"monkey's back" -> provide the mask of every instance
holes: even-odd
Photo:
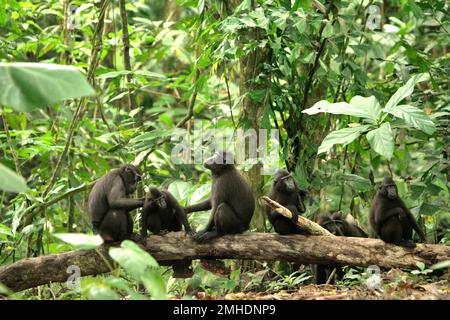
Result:
[[[249,184],[242,174],[236,168],[231,168],[217,176],[213,175],[213,179],[211,195],[211,199],[213,207],[223,202],[225,202],[232,207],[235,212],[239,215],[241,219],[245,219],[244,223],[249,224],[255,209],[255,201],[252,190]]]
[[[94,185],[91,190],[88,197],[88,205],[87,203],[88,214],[91,221],[101,221],[108,211],[109,207],[107,193],[112,187],[112,185],[116,177],[119,177],[119,169],[114,169],[100,178]]]

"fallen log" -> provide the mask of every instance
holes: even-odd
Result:
[[[385,243],[377,239],[319,236],[288,235],[284,236],[272,233],[247,233],[239,235],[227,235],[214,240],[207,244],[198,244],[183,232],[173,232],[163,236],[149,235],[144,249],[151,254],[160,262],[165,261],[184,259],[239,259],[262,260],[281,260],[305,264],[336,264],[356,266],[363,266],[376,265],[383,268],[416,268],[416,262],[423,262],[427,266],[450,259],[450,246],[423,244],[417,244],[416,249],[409,249]],[[0,282],[14,291],[18,291],[53,282],[65,282],[70,275],[67,271],[68,266],[78,266],[82,276],[94,275],[109,272],[109,268],[101,254],[112,264],[107,254],[108,246],[102,246],[93,251],[78,250],[57,254],[24,259],[10,265],[0,268]]]

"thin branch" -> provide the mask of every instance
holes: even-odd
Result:
[[[312,235],[316,235],[335,236],[326,229],[322,227],[318,224],[304,217],[299,215],[298,217],[297,226],[302,230]],[[292,212],[288,209],[266,196],[260,197],[268,206],[288,219],[292,219]]]
[[[7,138],[7,142],[14,161],[16,170],[16,173],[21,176],[22,175],[20,169],[20,163],[17,154],[14,149],[11,137],[9,130],[7,121],[6,116],[4,111],[3,110],[2,116],[3,124],[5,133]]]
[[[131,66],[129,50],[130,50],[129,38],[128,29],[128,23],[125,0],[120,0],[119,2],[121,19],[122,25],[122,31],[123,53],[123,57],[124,65],[125,69],[131,71]],[[131,88],[129,86],[128,91],[128,101],[129,109],[132,110],[136,108],[134,99]],[[132,73],[127,73],[126,78],[128,83],[131,83],[132,79]]]

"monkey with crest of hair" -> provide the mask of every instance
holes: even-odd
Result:
[[[273,226],[275,231],[280,234],[299,234],[303,232],[296,225],[298,218],[298,216],[305,212],[305,208],[303,200],[306,195],[306,193],[299,188],[295,180],[289,172],[285,170],[279,170],[274,174],[272,185],[267,195],[268,197],[277,202],[291,211],[292,215],[291,219],[286,218],[268,206],[266,206],[266,213],[270,222]]]
[[[168,191],[162,188],[150,187],[146,195],[141,218],[141,236],[143,239],[147,235],[147,231],[151,231],[154,235],[162,235],[168,232],[177,231],[181,231],[183,225],[185,233],[192,235],[193,233],[187,219],[187,217],[183,209],[172,194]],[[175,261],[166,261],[160,265],[168,265],[172,266],[174,278],[190,278],[193,274],[191,267],[190,269],[191,260],[177,260]]]
[[[417,233],[421,241],[425,243],[425,237],[424,233],[417,223],[413,215],[399,196],[397,187],[392,177],[388,176],[383,179],[379,189],[372,202],[369,218],[371,226],[377,235],[385,242],[407,247],[414,248],[415,244],[412,240],[413,228]]]
[[[125,165],[117,169],[112,170],[99,179],[94,185],[88,197],[88,215],[94,232],[99,234],[103,238],[105,242],[111,242],[120,241],[133,238],[133,221],[129,212],[130,211],[143,206],[143,199],[130,199],[128,196],[136,191],[138,182],[141,180],[141,174],[138,168],[133,165]]]

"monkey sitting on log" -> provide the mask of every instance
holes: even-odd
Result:
[[[141,218],[141,237],[145,238],[148,230],[157,235],[162,235],[168,232],[175,231],[181,231],[183,226],[186,233],[192,235],[193,233],[187,219],[187,217],[183,209],[169,191],[159,188],[151,187],[146,195]],[[171,265],[174,272],[173,275],[174,278],[190,278],[193,274],[191,267],[190,269],[191,260],[178,260],[176,261],[168,261],[161,264],[164,265]]]
[[[136,191],[138,182],[141,180],[141,174],[138,168],[132,165],[125,165],[121,167],[113,170],[101,177],[94,185],[89,195],[87,205],[89,218],[93,228],[94,233],[100,234],[105,242],[112,242],[121,241],[127,239],[133,239],[133,221],[129,212],[137,208],[142,207],[144,203],[143,199],[130,199],[128,196]]]
[[[232,152],[223,151],[217,153],[205,161],[204,167],[212,171],[212,177],[211,198],[205,201],[185,208],[186,213],[209,210],[211,209],[210,217],[205,229],[195,234],[192,238],[198,242],[206,242],[221,235],[242,233],[248,229],[255,207],[255,200],[250,185],[235,167]]]
[[[329,231],[333,234],[337,236],[358,237],[363,237],[368,238],[368,235],[354,222],[350,222],[349,219],[344,219],[341,212],[337,212],[327,216],[321,216],[317,219],[317,223]],[[327,280],[330,276],[334,268],[336,268],[336,273],[339,278],[342,278],[344,274],[339,266],[331,265],[312,265],[313,273],[313,279],[315,284],[325,284]]]
[[[146,195],[141,218],[141,236],[144,237],[147,235],[147,230],[151,231],[154,234],[159,235],[173,231],[181,231],[183,226],[186,233],[192,234],[192,231],[188,222],[187,217],[183,209],[171,193],[166,190],[153,187],[151,187]]]
[[[305,207],[303,201],[306,194],[304,191],[300,190],[295,180],[289,172],[285,170],[278,170],[274,176],[272,185],[267,195],[268,197],[277,202],[291,211],[292,215],[291,219],[286,218],[268,206],[266,204],[266,213],[271,224],[273,225],[275,232],[283,235],[288,234],[299,234],[303,232],[296,225],[298,218],[298,216],[305,212]]]
[[[415,244],[412,240],[413,229],[416,231],[421,241],[425,243],[425,236],[423,231],[417,224],[415,218],[399,196],[397,187],[392,177],[388,176],[383,179],[381,186],[372,201],[369,218],[370,224],[377,235],[385,242],[407,247],[414,248]]]

